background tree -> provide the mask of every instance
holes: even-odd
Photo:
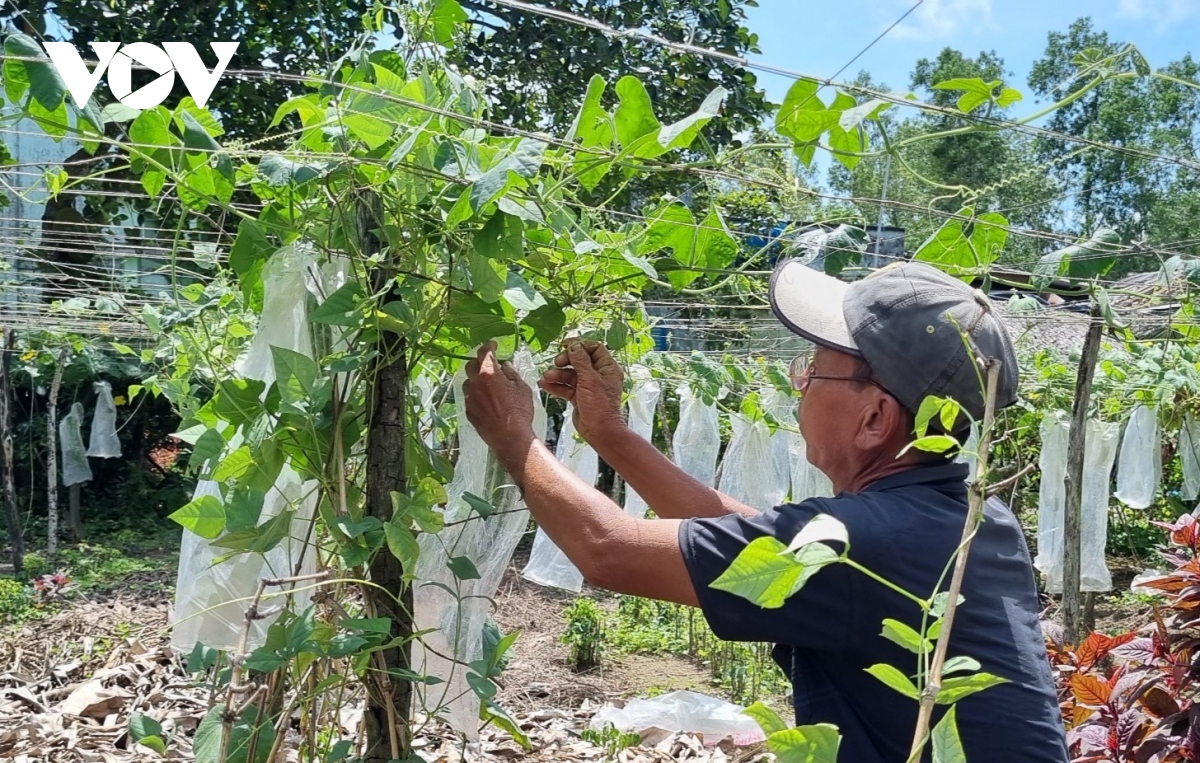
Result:
[[[1080,138],[1178,157],[1195,158],[1199,103],[1197,90],[1183,81],[1195,82],[1200,68],[1190,55],[1157,70],[1180,81],[1134,75],[1150,72],[1150,65],[1137,50],[1112,40],[1106,32],[1096,29],[1090,18],[1078,18],[1066,32],[1050,32],[1044,56],[1034,63],[1028,82],[1033,92],[1051,101],[1085,90],[1100,67],[1130,72],[1128,77],[1104,82],[1053,115],[1046,126]],[[1196,208],[1196,173],[1181,169],[1178,163],[1119,151],[1095,150],[1068,157],[1079,145],[1052,138],[1041,138],[1036,142],[1039,158],[1057,160],[1052,171],[1074,196],[1070,208],[1080,230],[1091,230],[1102,225],[1116,229],[1127,240],[1144,240],[1151,246],[1173,245],[1176,241],[1196,238],[1181,211]],[[1152,267],[1158,262],[1125,257],[1113,273]],[[1184,252],[1200,251],[1190,242],[1177,247]]]
[[[238,40],[241,44],[228,69],[260,69],[293,75],[303,74],[325,64],[328,51],[349,50],[362,31],[362,16],[372,5],[364,0],[323,0],[318,4],[296,0],[274,0],[267,2],[223,3],[118,0],[65,2],[32,0],[0,7],[0,26],[18,29],[37,39],[72,42],[87,60],[93,55],[88,44],[93,41],[148,42],[179,40],[192,42],[209,68],[217,61],[207,42]],[[224,75],[207,106],[216,113],[230,136],[260,138],[279,104],[306,88],[296,78]],[[176,103],[188,94],[178,77],[168,103]],[[134,89],[154,78],[153,73],[134,70]],[[101,101],[111,100],[103,84],[96,90]]]
[[[701,56],[677,54],[657,44],[638,39],[609,37],[598,31],[481,0],[464,0],[461,4],[470,17],[471,33],[448,57],[467,72],[478,73],[492,102],[492,119],[520,127],[546,130],[561,135],[570,127],[593,74],[614,83],[623,75],[634,74],[643,80],[653,102],[664,106],[668,120],[689,112],[718,85],[728,90],[722,117],[703,138],[714,146],[726,145],[738,132],[754,128],[770,108],[754,74],[740,67]],[[627,0],[617,3],[598,3],[585,0],[534,0],[540,4],[584,16],[618,29],[637,28],[674,41],[689,43],[738,55],[760,52],[756,36],[744,26],[745,8],[758,5],[754,0]]]

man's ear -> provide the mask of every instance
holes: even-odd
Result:
[[[889,395],[876,392],[864,407],[857,436],[857,444],[864,450],[870,450],[884,446],[898,439],[905,441],[909,440],[908,425],[908,418],[898,401]]]

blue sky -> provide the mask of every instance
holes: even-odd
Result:
[[[1043,54],[1049,31],[1065,31],[1074,19],[1088,15],[1116,41],[1135,43],[1156,68],[1193,50],[1200,38],[1200,0],[949,0],[928,0],[838,78],[847,81],[863,68],[894,90],[906,90],[915,61],[923,57],[933,58],[944,46],[954,47],[973,57],[982,50],[995,50],[1004,60],[1015,87],[1028,94],[1026,80],[1030,65]],[[819,3],[808,0],[759,0],[759,8],[749,8],[747,26],[760,37],[761,61],[822,77],[829,77],[914,4],[916,0],[841,0]],[[759,80],[773,102],[780,102],[791,82],[785,78],[758,72]],[[1032,98],[1023,105],[1033,107]]]

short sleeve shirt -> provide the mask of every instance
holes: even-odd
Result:
[[[843,563],[824,567],[779,609],[763,609],[741,597],[709,587],[750,541],[768,534],[787,544],[815,514],[836,516],[849,529],[849,557],[887,580],[923,598],[933,593],[960,541],[967,511],[966,466],[947,464],[913,469],[878,481],[859,493],[782,505],[751,518],[738,515],[687,520],[680,525],[679,544],[704,614],[715,635],[726,640],[775,642],[774,658],[793,683],[796,724],[831,723],[839,727],[843,737],[838,760],[856,763],[901,763],[906,760],[916,722],[917,705],[865,671],[874,664],[887,663],[915,676],[917,656],[882,636],[882,620],[892,618],[920,630],[922,613],[915,603]],[[957,719],[966,757],[972,763],[1066,763],[1065,736],[1039,623],[1037,594],[1028,550],[1017,520],[1001,502],[988,500],[983,521],[969,551],[962,593],[950,639],[949,657],[968,656],[980,662],[983,670],[1009,680],[958,701]]]

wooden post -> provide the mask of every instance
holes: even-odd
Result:
[[[405,583],[403,565],[386,547],[375,555],[370,564],[370,580],[377,585],[363,588],[374,617],[386,617],[392,620],[391,638],[404,640],[402,644],[376,653],[377,669],[371,672],[364,722],[367,740],[363,760],[367,763],[382,763],[409,757],[409,721],[413,684],[399,676],[411,670],[410,640],[413,630],[413,596],[411,586]],[[368,426],[366,452],[366,478],[365,513],[385,523],[391,519],[393,511],[392,493],[407,491],[406,441],[408,433],[407,389],[409,381],[408,348],[402,337],[382,332],[379,342],[379,355],[372,367],[367,393]],[[379,252],[379,242],[370,231],[381,226],[382,213],[376,198],[362,201],[359,211],[359,236],[365,256]],[[381,267],[376,273],[376,291],[387,289],[393,274]]]
[[[3,345],[0,349],[0,471],[7,528],[12,554],[14,573],[20,573],[23,568],[24,546],[16,497],[13,470],[14,470],[12,416],[12,398],[10,372],[12,356],[15,352],[15,330],[10,328],[3,332]]]
[[[1089,328],[1084,342],[1077,379],[1069,437],[1066,482],[1066,503],[1063,529],[1064,535],[1063,582],[1062,610],[1066,641],[1070,644],[1079,644],[1085,632],[1080,586],[1081,578],[1081,558],[1082,482],[1088,410],[1104,324],[1098,302],[1093,298]]]
[[[57,404],[69,350],[64,347],[59,356],[48,399],[47,438],[48,447],[47,464],[47,557],[53,559],[57,552],[59,515],[58,510],[58,446],[57,435],[58,425]]]
[[[71,534],[73,542],[78,542],[82,540],[84,535],[82,527],[80,512],[80,504],[81,488],[80,484],[76,484],[69,487],[69,521]]]

